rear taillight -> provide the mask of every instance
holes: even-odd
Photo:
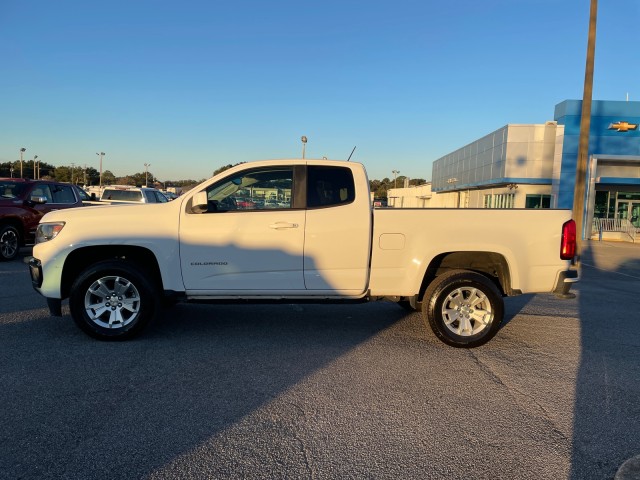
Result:
[[[562,229],[562,235],[560,256],[562,260],[570,260],[574,258],[576,254],[577,243],[576,242],[576,224],[573,219],[564,223]]]

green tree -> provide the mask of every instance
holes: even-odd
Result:
[[[0,163],[0,177],[5,177],[10,178],[12,175],[14,178],[19,177],[20,174],[19,161],[10,162]],[[13,167],[13,173],[11,170]]]
[[[238,162],[240,163],[232,164],[228,164],[219,168],[213,172],[213,176],[217,175],[217,174],[229,169],[233,167],[234,166],[242,164],[247,162]]]
[[[92,167],[88,167],[84,169],[84,177],[86,178],[85,185],[85,186],[92,185],[98,185],[100,180],[100,175],[98,170]]]
[[[116,176],[109,170],[104,170],[102,174],[102,184],[105,185],[111,185],[116,184]],[[99,177],[98,179],[98,184],[99,182]]]
[[[135,186],[136,184],[135,179],[131,176],[127,176],[123,177],[116,177],[115,180],[115,184],[120,185],[126,185]]]
[[[55,166],[52,165],[45,162],[41,162],[38,166],[39,178],[44,179],[54,179],[55,177]]]
[[[53,175],[56,181],[62,182],[66,182],[70,183],[71,181],[71,168],[67,166],[58,166],[60,167],[55,167],[54,171],[54,175]]]

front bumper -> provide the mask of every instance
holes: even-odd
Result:
[[[43,282],[43,277],[42,264],[40,260],[34,257],[28,259],[28,264],[33,288],[39,293],[42,294],[40,288]],[[51,316],[62,316],[61,307],[62,299],[50,298],[46,298],[47,303]]]
[[[32,283],[33,288],[40,293],[38,289],[42,286],[43,278],[42,265],[40,260],[34,257],[30,257],[27,262],[29,267]]]

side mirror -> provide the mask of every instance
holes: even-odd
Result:
[[[47,202],[47,198],[44,196],[40,196],[34,195],[30,197],[30,202],[34,204],[44,204]]]
[[[206,213],[208,210],[208,200],[206,191],[201,191],[194,195],[192,199],[192,204],[191,209],[192,213],[198,213],[196,214]]]

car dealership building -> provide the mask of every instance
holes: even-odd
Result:
[[[433,164],[431,185],[389,190],[389,206],[402,207],[489,208],[572,208],[576,173],[582,101],[566,100],[555,106],[554,120],[542,124],[509,124],[475,141],[436,160]],[[589,237],[594,218],[628,220],[636,227],[640,227],[640,102],[610,101],[593,101],[591,119],[586,190],[585,235]]]

